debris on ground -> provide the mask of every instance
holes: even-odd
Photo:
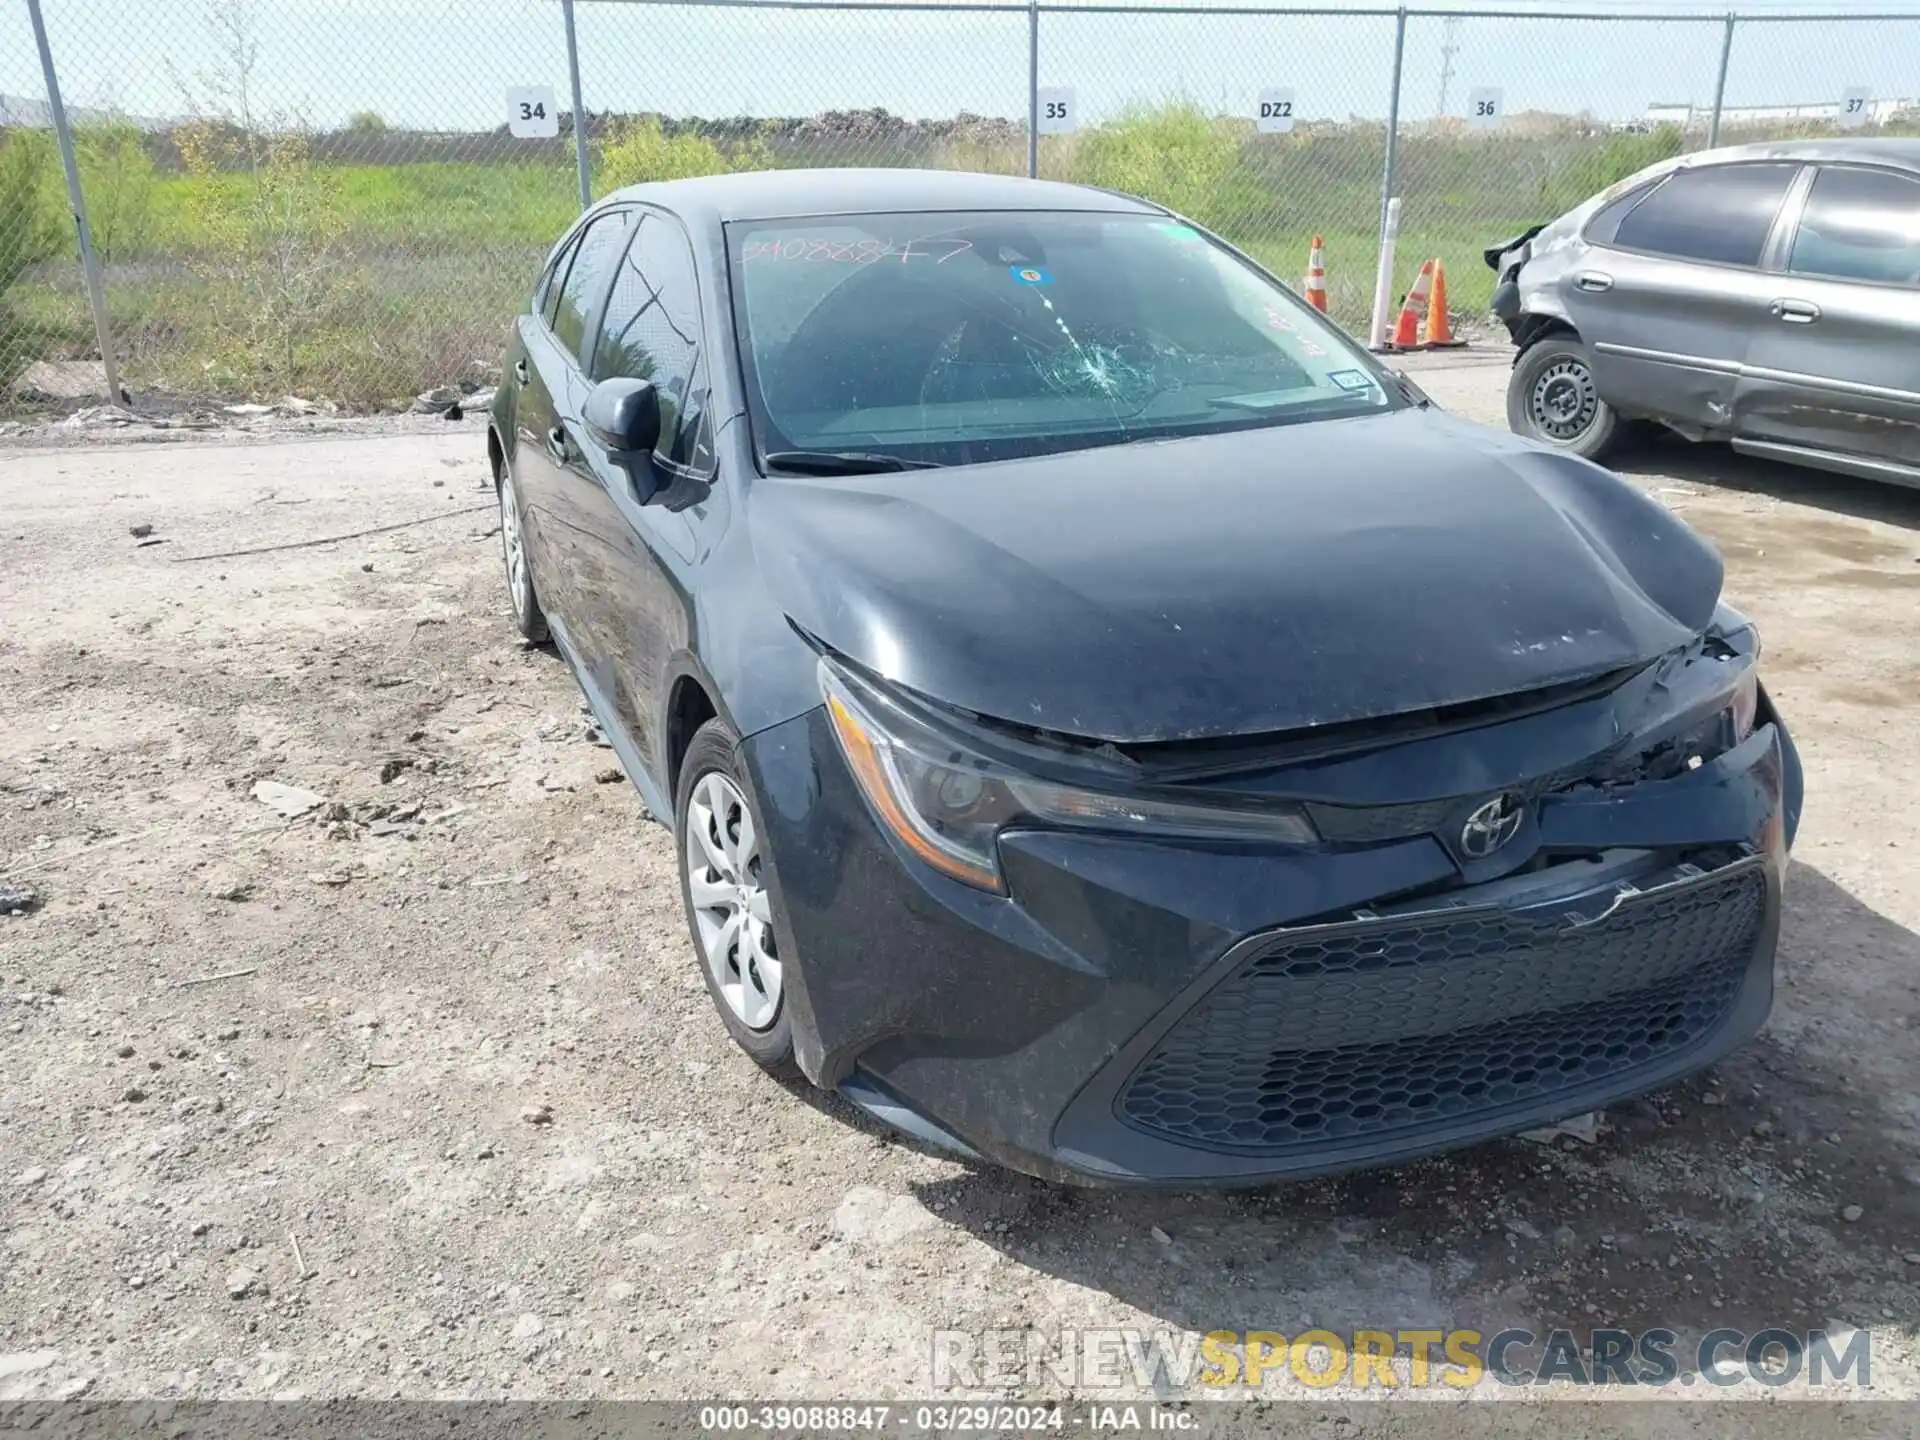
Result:
[[[409,408],[416,414],[443,414],[458,407],[462,397],[455,387],[442,385],[420,393]]]
[[[253,891],[253,880],[243,872],[231,866],[218,866],[209,874],[206,884],[206,894],[212,899],[231,902],[241,902],[250,898]]]
[[[325,804],[326,797],[312,791],[271,780],[257,781],[251,792],[254,798],[286,818],[296,819]]]
[[[1594,1144],[1598,1139],[1601,1123],[1600,1112],[1587,1112],[1560,1121],[1553,1125],[1522,1132],[1520,1138],[1535,1143],[1552,1145],[1560,1136],[1568,1136],[1584,1144]]]
[[[16,916],[25,914],[37,908],[40,903],[39,893],[31,887],[14,884],[0,883],[0,911]]]
[[[175,988],[187,988],[251,976],[258,973],[258,967],[250,966],[214,974],[192,977],[177,982]]]

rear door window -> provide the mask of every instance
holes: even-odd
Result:
[[[1801,167],[1797,162],[1709,166],[1680,170],[1620,218],[1613,243],[1622,247],[1685,260],[1751,268],[1759,264],[1781,204]]]
[[[580,238],[565,279],[558,291],[554,311],[549,322],[558,341],[572,356],[580,357],[590,315],[605,292],[616,258],[626,243],[633,216],[627,209],[607,212],[591,222]]]
[[[551,326],[561,286],[572,260],[578,239],[577,235],[566,244],[543,271],[535,289],[532,309]]]
[[[1798,227],[1788,267],[1795,274],[1907,287],[1920,286],[1920,180],[1887,171],[1834,167],[1819,171]]]
[[[1634,189],[1614,200],[1595,213],[1587,225],[1586,238],[1591,242],[1604,245],[1614,245],[1621,221],[1650,194],[1663,180],[1657,179]]]

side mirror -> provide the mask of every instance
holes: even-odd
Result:
[[[599,382],[588,395],[581,417],[590,438],[604,450],[608,461],[626,471],[638,502],[645,503],[658,487],[652,455],[660,437],[661,417],[658,393],[651,381],[617,376]]]

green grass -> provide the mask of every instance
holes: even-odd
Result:
[[[576,215],[575,176],[570,163],[325,165],[279,150],[259,175],[231,169],[238,150],[190,175],[166,170],[117,130],[94,135],[81,149],[88,190],[112,201],[107,303],[130,384],[196,393],[273,398],[289,392],[363,408],[389,404],[497,362],[510,318],[520,310],[544,252]],[[1342,324],[1361,330],[1371,307],[1384,133],[1379,125],[1316,126],[1274,137],[1184,103],[1139,109],[1108,125],[1041,142],[1041,174],[1149,196],[1218,231],[1297,288],[1314,233],[1326,238],[1331,311]],[[1405,197],[1394,300],[1428,257],[1444,260],[1454,312],[1484,314],[1494,282],[1480,251],[1679,148],[1678,131],[1616,136],[1571,118],[1548,134],[1403,134],[1396,187]],[[596,155],[595,193],[624,182],[716,169],[833,164],[846,159],[1021,173],[1023,143],[919,138],[887,147],[696,129],[700,122],[640,122],[618,126]],[[92,330],[75,269],[64,257],[32,266],[0,300],[17,359],[89,354]],[[47,179],[41,208],[64,205]]]

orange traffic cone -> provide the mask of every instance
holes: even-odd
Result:
[[[1436,258],[1433,262],[1434,275],[1430,306],[1428,310],[1423,344],[1428,348],[1452,348],[1465,346],[1467,341],[1454,335],[1451,329],[1447,298],[1446,281],[1443,262]]]
[[[1422,266],[1413,287],[1407,293],[1390,344],[1393,350],[1412,350],[1420,348],[1422,343],[1421,332],[1428,312],[1436,262],[1428,259]]]
[[[1312,239],[1308,269],[1305,279],[1305,297],[1308,303],[1323,314],[1328,311],[1327,289],[1323,237],[1317,234]]]

